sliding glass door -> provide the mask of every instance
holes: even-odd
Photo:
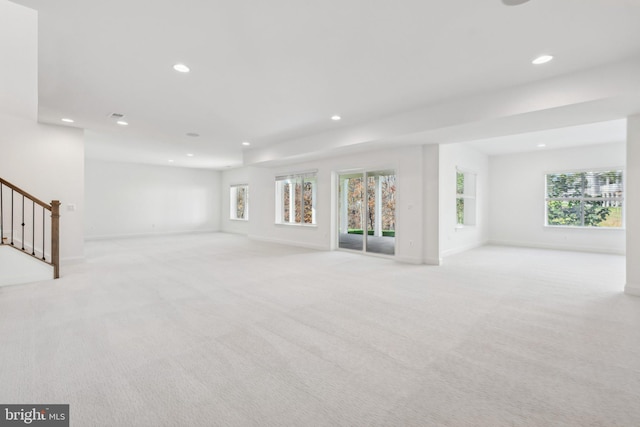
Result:
[[[338,248],[355,250],[388,255],[395,255],[395,224],[396,178],[395,171],[385,171],[371,171],[340,174],[338,181],[339,212],[338,219]]]
[[[365,190],[364,173],[356,173],[354,174],[345,174],[339,176],[339,239],[339,248],[358,250],[362,251],[364,247],[363,237],[363,232],[365,221]]]

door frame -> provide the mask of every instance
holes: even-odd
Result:
[[[335,219],[333,230],[333,234],[335,241],[334,249],[354,253],[360,253],[368,255],[389,258],[395,257],[395,249],[393,254],[387,254],[367,251],[369,198],[368,183],[369,173],[389,172],[396,176],[396,186],[398,181],[397,174],[397,168],[393,167],[379,167],[377,168],[368,168],[346,169],[334,171],[335,183],[334,189],[335,193],[334,201],[335,203]],[[362,249],[358,250],[345,248],[340,248],[340,230],[341,216],[340,207],[341,203],[340,196],[340,177],[344,175],[356,175],[361,173],[363,182],[363,198],[364,208],[361,213],[361,224],[363,224],[363,235],[362,233],[363,242]],[[394,216],[396,213],[396,209],[394,209]],[[394,238],[394,248],[395,246],[395,236]]]

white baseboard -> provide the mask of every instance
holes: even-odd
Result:
[[[393,259],[398,262],[410,264],[420,265],[423,264],[423,260],[419,257],[415,257],[401,256],[396,255]]]
[[[495,240],[491,240],[487,243],[491,245],[517,247],[541,249],[568,251],[578,252],[595,253],[619,255],[625,255],[625,249],[614,249],[610,248],[594,247],[570,245],[541,244],[537,243],[521,242]]]
[[[216,233],[221,231],[217,229],[215,230],[199,230],[177,231],[157,232],[141,233],[119,234],[107,235],[85,236],[85,241],[117,240],[118,239],[141,238],[159,236],[163,236],[191,234],[199,234]]]
[[[483,242],[478,242],[468,245],[463,246],[456,248],[447,250],[442,252],[441,255],[442,258],[460,253],[480,247],[485,245],[489,242],[485,241],[481,241]]]
[[[245,231],[241,231],[227,230],[221,229],[219,232],[227,234],[237,235],[242,236],[248,236],[248,233]]]
[[[250,239],[259,241],[273,243],[310,249],[323,251],[327,251],[330,249],[323,245],[312,244],[303,242],[278,239],[271,238],[259,236],[255,236],[249,235]]]
[[[640,284],[634,283],[627,283],[625,286],[624,292],[629,295],[636,296],[640,297]]]
[[[86,261],[86,258],[83,256],[77,256],[73,257],[66,257],[61,259],[60,261],[62,266],[67,265],[71,265],[78,264],[82,263]]]

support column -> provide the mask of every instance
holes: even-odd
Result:
[[[640,115],[634,115],[627,118],[626,171],[625,202],[626,206],[626,280],[625,293],[632,295],[640,296],[640,186],[636,185],[640,182]]]
[[[439,145],[433,144],[423,146],[423,174],[424,190],[423,207],[424,217],[423,242],[424,260],[426,264],[435,265],[442,265],[442,259],[440,253],[440,206],[439,175],[439,164],[440,160]]]
[[[348,222],[349,212],[348,201],[349,183],[349,179],[344,179],[342,183],[341,193],[341,201],[339,211],[340,229],[340,233],[348,234]],[[340,179],[340,177],[337,178]]]
[[[374,222],[374,236],[378,237],[382,236],[382,188],[380,176],[376,174],[375,179],[375,199]]]

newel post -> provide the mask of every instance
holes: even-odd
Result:
[[[53,200],[51,203],[51,216],[52,220],[51,225],[51,252],[52,262],[54,269],[54,279],[59,279],[59,251],[60,247],[59,242],[59,220],[60,216],[59,209],[61,203],[57,200]]]

